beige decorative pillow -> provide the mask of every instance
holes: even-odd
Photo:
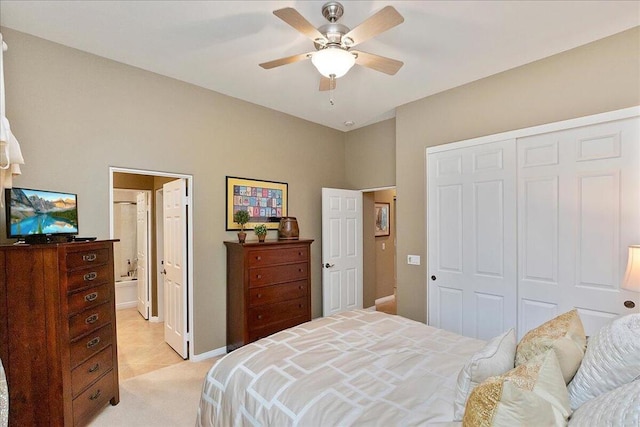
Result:
[[[517,367],[503,375],[490,378],[478,386],[471,392],[466,407],[463,419],[463,427],[508,426],[565,426],[570,413],[568,394],[559,364],[554,352],[547,353]]]
[[[577,310],[574,309],[551,320],[528,332],[521,340],[517,347],[516,353],[515,366],[518,366],[552,349],[555,353],[561,368],[566,385],[570,382],[579,367],[585,352],[586,340],[584,329]]]
[[[476,386],[490,377],[503,374],[514,368],[514,363],[516,348],[516,336],[513,328],[506,332],[490,340],[485,347],[472,356],[459,373],[457,380],[457,386],[456,397],[454,403],[454,420],[461,421],[464,414],[466,401],[470,393]]]

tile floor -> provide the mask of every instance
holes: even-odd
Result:
[[[135,307],[116,311],[117,341],[119,376],[120,381],[178,363],[184,360],[169,345],[164,342],[164,324],[146,321],[138,312]]]

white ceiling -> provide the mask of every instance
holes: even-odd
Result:
[[[540,59],[640,25],[640,1],[342,1],[345,11],[341,23],[352,29],[385,5],[393,5],[405,18],[404,23],[358,46],[360,50],[404,61],[404,67],[393,77],[357,65],[336,83],[335,106],[330,106],[328,92],[318,92],[319,74],[308,60],[268,70],[258,67],[259,63],[314,50],[312,42],[271,13],[278,8],[294,7],[316,28],[328,22],[320,14],[324,1],[23,1],[1,0],[0,5],[0,25],[187,82],[343,131],[357,128],[395,115],[395,107],[453,87]],[[344,121],[356,122],[352,127],[345,126]]]

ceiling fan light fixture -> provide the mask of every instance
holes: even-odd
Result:
[[[313,64],[322,75],[326,77],[330,77],[333,75],[336,79],[344,76],[355,63],[356,58],[353,54],[339,47],[329,47],[313,53],[311,60]]]

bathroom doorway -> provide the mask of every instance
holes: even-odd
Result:
[[[189,190],[192,184],[192,177],[175,174],[116,168],[110,168],[111,222],[111,237],[120,241],[114,244],[114,269],[116,277],[116,313],[118,333],[118,347],[121,375],[121,380],[188,359],[193,344],[189,338],[192,322],[192,292],[191,288],[192,262],[187,258],[182,265],[187,267],[184,281],[185,297],[179,301],[180,309],[167,308],[166,286],[174,283],[165,281],[164,276],[169,269],[164,262],[164,230],[162,192],[164,186],[179,182]],[[184,197],[185,209],[185,227],[184,254],[191,254],[191,195]],[[184,319],[179,316],[172,317],[172,313],[184,313]],[[176,345],[176,330],[184,331],[177,336],[179,343]],[[174,335],[167,338],[167,330]]]

